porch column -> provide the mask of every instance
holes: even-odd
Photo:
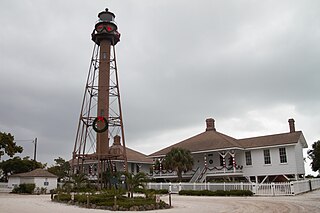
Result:
[[[204,165],[206,169],[207,167],[207,157],[205,153],[204,155]]]
[[[160,177],[162,174],[162,160],[163,159],[159,158],[159,171]]]
[[[226,163],[225,156],[227,155],[223,155],[223,162],[224,174],[226,171]]]
[[[219,151],[219,155],[223,158],[223,164],[224,174],[226,171],[226,165],[225,156],[228,155],[224,152],[220,153]]]
[[[235,153],[233,150],[230,154],[232,157],[233,168],[234,174],[236,171],[236,164],[235,157]]]

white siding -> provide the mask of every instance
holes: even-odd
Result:
[[[20,179],[21,183],[30,184],[36,183],[34,181],[34,177],[20,177]]]
[[[20,182],[20,177],[9,177],[8,180],[8,187],[10,188],[14,188],[15,186],[19,186]]]
[[[192,155],[194,160],[194,164],[193,169],[197,169],[199,166],[200,168],[204,167],[204,155],[202,154],[194,154]]]
[[[53,189],[57,188],[57,178],[50,178],[40,177],[36,177],[35,179],[34,177],[34,182],[36,185],[36,189],[37,187],[42,188],[46,188],[48,193],[51,189]],[[45,185],[45,182],[49,183],[47,184],[49,185]]]
[[[299,139],[299,141],[295,147],[295,158],[296,162],[297,174],[305,174],[304,159],[303,154],[303,150],[302,145],[300,141]]]
[[[273,175],[292,174],[296,174],[297,168],[296,161],[297,163],[295,152],[295,146],[291,145],[292,146],[281,146],[286,148],[287,162],[288,163],[280,163],[279,148],[281,147],[265,148],[270,150],[271,161],[271,165],[265,165],[264,162],[264,155],[263,150],[265,149],[258,149],[250,150],[251,152],[252,162],[252,166],[246,166],[244,161],[244,169],[243,167],[244,176],[254,176]],[[244,154],[243,157],[244,159]]]

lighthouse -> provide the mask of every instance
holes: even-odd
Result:
[[[122,112],[120,97],[118,73],[115,46],[120,40],[120,34],[115,19],[115,14],[106,9],[98,14],[98,19],[91,34],[91,38],[94,43],[93,51],[91,59],[81,108],[72,157],[72,167],[74,173],[86,173],[85,168],[86,161],[93,162],[95,170],[93,171],[92,180],[100,181],[103,173],[107,171],[115,171],[114,165],[113,161],[122,162],[124,171],[127,171],[127,162],[125,140]]]

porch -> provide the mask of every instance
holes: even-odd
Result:
[[[194,165],[192,170],[182,174],[182,179],[191,182],[205,182],[207,178],[211,179],[215,177],[243,177],[243,165],[242,167],[243,159],[243,154],[241,150],[224,150],[220,151],[200,153],[192,153],[194,161]],[[177,175],[176,171],[169,170],[163,167],[163,162],[164,158],[155,158],[153,165],[153,172],[151,176],[152,178],[156,179],[177,180]]]
[[[205,167],[201,168],[199,167],[195,170],[189,171],[182,174],[182,178],[185,180],[189,180],[189,182],[205,182],[206,178],[215,177],[243,177],[243,172],[242,170],[243,166],[230,166],[226,167]],[[168,170],[155,170],[151,176],[152,178],[157,179],[173,179],[171,180],[177,179],[177,173],[176,171]]]

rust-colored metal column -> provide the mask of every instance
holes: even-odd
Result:
[[[100,59],[99,63],[98,96],[98,103],[97,116],[103,117],[105,118],[109,118],[109,95],[110,73],[110,50],[111,44],[110,40],[105,39],[100,41]],[[108,131],[104,131],[106,132],[97,133],[97,141],[96,152],[98,155],[98,157],[102,157],[102,155],[106,155],[109,151],[109,144]],[[100,125],[104,125],[103,123],[99,123],[98,126],[100,128],[104,128],[99,126]]]

